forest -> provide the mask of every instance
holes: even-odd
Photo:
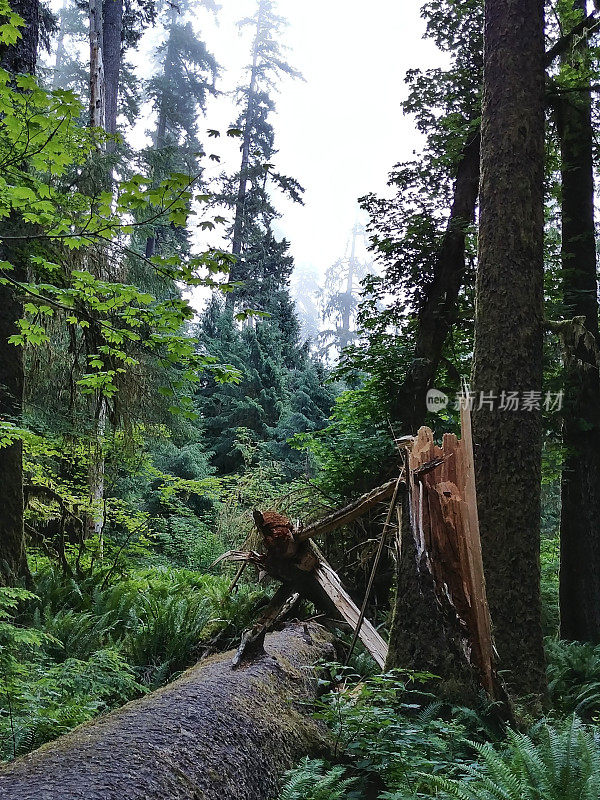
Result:
[[[369,74],[378,102],[398,107],[410,131],[409,153],[389,160],[386,182],[346,201],[357,206],[334,260],[315,231],[303,230],[315,261],[298,263],[290,209],[310,209],[316,194],[285,166],[320,122],[316,91],[294,58],[290,0],[14,0],[0,0],[0,800],[598,800],[600,796],[600,340],[596,184],[600,163],[600,3],[576,0],[422,0],[418,11],[377,1],[371,10],[382,27],[419,24],[416,58],[398,86],[385,74]],[[397,136],[374,121],[361,153],[343,122],[334,132],[341,151],[324,153],[318,169],[352,154],[343,167],[351,174]],[[281,135],[280,103],[304,80],[315,118],[296,115],[297,139]],[[353,55],[367,72],[377,40]],[[335,2],[346,21],[363,4]]]

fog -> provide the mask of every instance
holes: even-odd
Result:
[[[297,267],[323,271],[344,253],[353,225],[360,218],[357,199],[368,192],[385,193],[388,171],[399,161],[409,158],[422,142],[411,118],[403,115],[400,104],[405,95],[404,76],[408,68],[441,65],[443,57],[431,42],[422,39],[425,28],[417,3],[374,0],[369,3],[350,0],[279,0],[279,13],[289,21],[280,39],[289,46],[288,61],[302,73],[304,80],[283,79],[276,96],[277,112],[273,119],[278,153],[276,165],[282,172],[297,178],[306,190],[303,207],[278,197],[276,202],[283,215],[276,225],[276,233],[289,239]],[[200,125],[225,131],[238,114],[231,91],[242,81],[251,43],[249,30],[240,32],[237,21],[255,11],[255,0],[228,0],[216,16],[201,10],[193,23],[223,68],[219,84],[222,95],[209,101],[207,117]],[[221,167],[233,170],[240,167],[238,145],[220,139],[210,147],[222,157]],[[145,38],[140,50],[130,57],[143,72],[152,44],[160,40],[160,32],[154,29]]]

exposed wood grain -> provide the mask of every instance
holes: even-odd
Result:
[[[360,611],[344,588],[337,574],[327,562],[321,558],[313,574],[318,584],[329,598],[343,619],[350,625],[353,630],[357,630],[360,615]],[[379,666],[383,669],[387,658],[388,647],[385,641],[367,619],[363,619],[362,623],[359,629],[359,638]]]
[[[424,560],[433,576],[438,596],[445,601],[449,601],[465,628],[466,638],[464,645],[465,655],[479,671],[482,685],[491,696],[498,696],[498,684],[493,667],[493,647],[490,616],[487,601],[477,512],[470,413],[465,403],[461,413],[462,436],[460,440],[453,434],[445,434],[441,448],[435,444],[432,430],[422,426],[415,439],[409,457],[411,488],[411,522],[419,558]]]

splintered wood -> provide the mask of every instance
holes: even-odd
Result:
[[[450,602],[467,630],[466,656],[479,671],[482,685],[492,697],[497,696],[497,684],[493,668],[493,646],[489,611],[486,594],[477,510],[470,413],[465,407],[461,412],[462,439],[458,440],[454,434],[444,434],[442,448],[435,445],[432,431],[424,426],[419,431],[409,455],[411,524],[419,556],[425,560],[434,580],[437,592]]]
[[[300,595],[312,601],[318,609],[350,626],[382,670],[387,659],[388,645],[353,601],[337,575],[312,540],[315,536],[325,534],[350,523],[381,502],[392,500],[386,529],[399,492],[406,489],[405,481],[396,479],[367,493],[348,505],[305,527],[295,527],[289,519],[276,512],[255,510],[253,515],[256,526],[263,539],[264,553],[230,551],[219,558],[213,566],[223,561],[241,562],[252,565],[283,583],[256,624],[244,632],[240,646],[234,660],[234,666],[238,666],[245,659],[260,651],[265,634],[283,617],[291,597]],[[232,583],[233,589],[241,573],[240,569]]]

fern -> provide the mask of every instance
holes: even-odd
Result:
[[[548,659],[548,669],[549,692],[553,702],[561,711],[569,713],[575,712],[580,716],[590,719],[600,712],[600,645],[595,646],[588,643],[555,641],[546,641],[546,648]]]
[[[453,797],[459,800],[543,800],[597,800],[600,795],[600,735],[589,729],[576,717],[572,717],[559,728],[545,725],[536,737],[510,731],[506,749],[500,750],[488,743],[474,745],[480,756],[479,762],[465,767],[465,777],[460,780],[436,776],[429,776],[429,785],[440,792],[441,797]]]
[[[129,637],[125,645],[128,654],[132,662],[139,666],[143,682],[150,686],[158,686],[168,677],[190,665],[199,653],[198,649],[210,619],[211,607],[205,598],[186,595],[179,596],[173,595],[164,600],[154,597],[142,598],[139,629]]]
[[[323,760],[304,758],[295,769],[288,771],[284,777],[285,783],[281,791],[279,800],[345,800],[350,790],[356,782],[354,778],[344,778],[345,769],[340,766],[327,767]]]

